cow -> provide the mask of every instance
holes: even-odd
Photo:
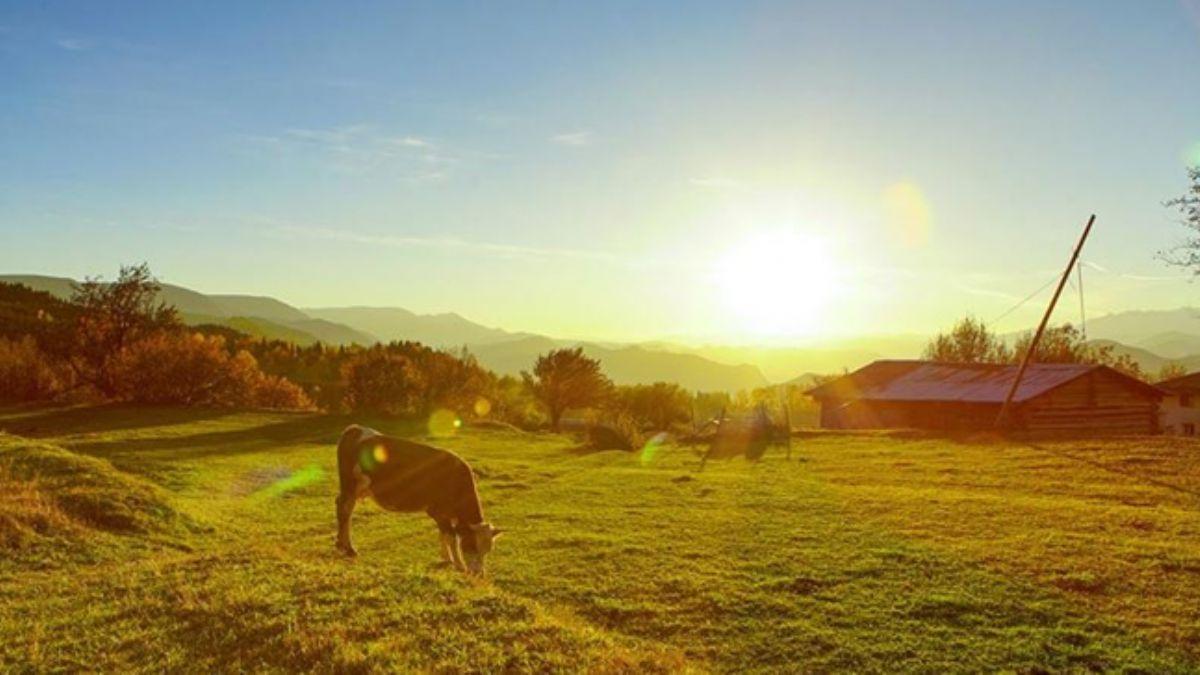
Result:
[[[467,462],[453,452],[385,435],[367,427],[352,425],[344,430],[337,444],[339,491],[336,503],[338,525],[337,548],[350,557],[358,555],[350,536],[350,521],[357,501],[370,496],[383,509],[400,512],[424,512],[434,520],[440,533],[441,557],[444,562],[472,575],[483,575],[484,557],[492,550],[494,541],[503,531],[485,522],[473,472]]]

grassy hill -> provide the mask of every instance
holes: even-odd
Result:
[[[691,449],[669,445],[640,456],[617,452],[581,454],[568,437],[470,429],[440,442],[474,463],[488,518],[511,529],[489,560],[490,580],[476,583],[437,565],[437,532],[425,516],[385,513],[370,503],[359,506],[354,524],[360,558],[350,561],[334,553],[334,439],[347,420],[332,416],[113,408],[0,411],[0,427],[151,490],[169,509],[196,524],[167,544],[148,544],[153,533],[86,530],[94,556],[0,556],[0,671],[42,670],[623,672],[784,670],[881,672],[1076,671],[1194,672],[1200,665],[1200,452],[1193,441],[1161,438],[1057,443],[963,442],[884,434],[798,436],[792,463],[773,450],[762,463],[716,462],[699,474]],[[26,510],[23,479],[0,491],[1,513]],[[391,433],[420,435],[420,424],[365,420]],[[37,545],[50,552],[60,544],[52,527]],[[6,447],[31,444],[8,436]]]

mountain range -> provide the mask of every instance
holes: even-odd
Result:
[[[561,339],[485,326],[454,313],[420,314],[398,307],[339,307],[299,308],[272,297],[230,294],[207,294],[179,286],[163,283],[161,299],[177,308],[185,322],[191,325],[215,324],[257,337],[288,340],[305,346],[318,342],[339,345],[411,340],[442,348],[467,348],[484,366],[502,374],[515,375],[531,367],[537,356],[555,348],[579,347],[602,363],[606,373],[618,384],[640,384],[662,381],[676,382],[688,389],[706,391],[735,391],[813,377],[811,373],[833,373],[858,367],[878,358],[918,358],[928,337],[916,335],[865,336],[828,343],[789,347],[776,346],[690,345],[671,340],[624,344]],[[1088,336],[1094,343],[1111,345],[1116,353],[1129,354],[1148,373],[1154,374],[1165,364],[1176,361],[1189,370],[1200,370],[1200,309],[1186,307],[1173,310],[1140,310],[1121,312],[1092,319],[1087,325]],[[32,275],[0,275],[0,282],[19,283],[65,298],[70,296],[75,282],[69,278]]]

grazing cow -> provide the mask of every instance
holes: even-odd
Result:
[[[351,425],[341,435],[337,448],[340,491],[336,500],[338,523],[337,547],[351,557],[357,555],[350,538],[350,519],[357,501],[370,495],[384,509],[403,512],[425,511],[436,523],[441,535],[441,555],[444,561],[472,574],[483,574],[484,556],[492,550],[494,539],[502,532],[484,520],[472,470],[464,460],[452,452],[384,435],[366,427]]]

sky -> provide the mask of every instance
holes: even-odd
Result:
[[[1155,258],[1187,234],[1161,202],[1184,192],[1188,162],[1200,162],[1200,0],[1036,2],[687,2],[524,3],[70,2],[0,0],[0,272],[113,277],[121,264],[146,261],[162,280],[206,292],[270,295],[300,307],[370,305],[459,314],[488,325],[566,337],[632,340],[664,338],[800,344],[858,334],[930,333],[969,313],[1006,332],[1034,324],[1089,213],[1098,219],[1082,259],[1087,314],[1200,304],[1189,274]],[[1073,281],[1055,319],[1077,320],[1080,300]]]

